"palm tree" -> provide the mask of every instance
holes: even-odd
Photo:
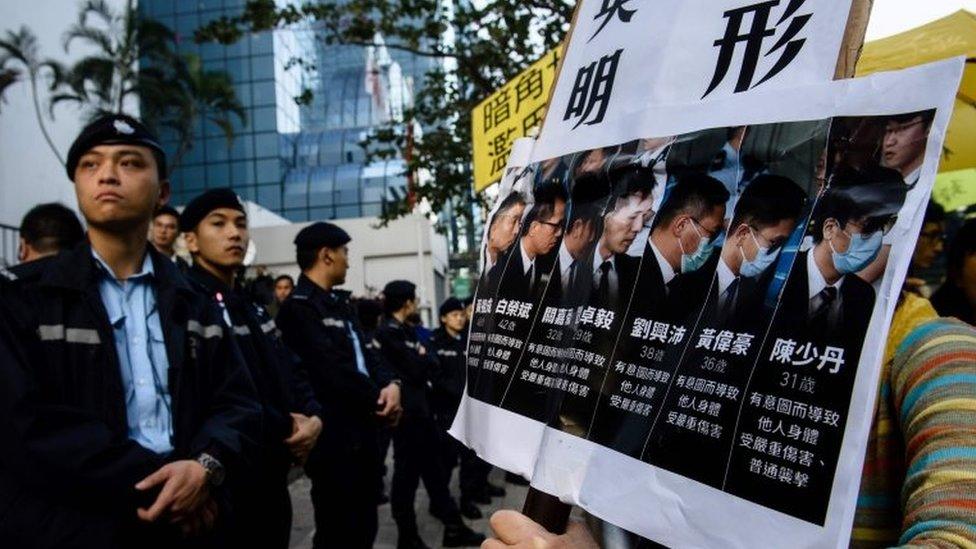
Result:
[[[235,133],[232,117],[236,115],[242,126],[247,124],[246,110],[239,100],[229,75],[223,71],[204,70],[199,55],[185,55],[173,64],[175,79],[179,86],[164,89],[153,87],[149,81],[141,93],[143,100],[143,116],[149,124],[172,129],[178,135],[178,146],[171,163],[173,169],[180,165],[183,157],[193,146],[194,126],[201,117],[221,129],[229,148],[233,141]]]
[[[238,99],[229,76],[222,71],[204,71],[197,56],[180,56],[175,50],[175,36],[169,28],[156,21],[139,17],[135,7],[135,0],[128,0],[123,13],[115,13],[104,0],[87,0],[82,4],[78,20],[64,35],[64,47],[67,52],[74,42],[80,41],[94,48],[95,52],[79,60],[70,68],[59,71],[62,77],[58,83],[59,92],[51,98],[51,108],[62,102],[76,103],[86,110],[90,118],[109,113],[122,113],[128,97],[137,98],[140,102],[142,119],[152,128],[170,128],[177,134],[178,144],[172,163],[174,169],[193,145],[193,128],[201,116],[219,126],[230,144],[235,136],[231,116],[237,116],[242,123],[246,123],[245,111]]]
[[[39,56],[39,50],[36,36],[25,26],[16,32],[8,30],[0,41],[0,99],[5,90],[18,81],[25,72],[30,85],[32,100],[35,114],[39,127],[45,140],[60,163],[64,165],[64,159],[56,147],[47,129],[42,112],[38,88],[39,82],[47,72],[51,80],[50,89],[53,90],[60,78],[60,66],[55,62],[48,60],[42,60]],[[21,68],[15,68],[13,64],[19,64]]]

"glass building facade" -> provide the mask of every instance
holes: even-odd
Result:
[[[395,159],[367,163],[360,143],[372,126],[397,117],[412,96],[413,82],[421,82],[436,60],[398,51],[387,52],[385,47],[327,46],[309,30],[284,30],[249,34],[232,45],[194,44],[193,32],[216,17],[239,15],[246,0],[143,0],[139,2],[140,15],[160,21],[176,32],[179,52],[200,55],[204,70],[227,71],[248,117],[245,124],[234,118],[235,137],[229,144],[218,126],[206,119],[198,121],[192,147],[171,174],[174,204],[183,204],[204,189],[229,186],[242,196],[294,222],[380,215],[384,202],[405,196],[404,161]],[[162,131],[160,137],[171,158],[179,146],[175,134]],[[312,102],[300,106],[295,100],[306,87],[312,91]]]

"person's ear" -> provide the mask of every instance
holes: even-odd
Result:
[[[836,219],[832,218],[828,218],[823,222],[822,232],[823,236],[822,240],[830,241],[835,237],[837,233],[840,229],[839,224]]]
[[[200,249],[196,234],[194,231],[184,232],[184,240],[188,251],[192,254],[199,253]]]
[[[670,225],[672,234],[676,237],[680,237],[686,225],[690,218],[686,215],[680,215],[675,217],[672,221],[671,226]]]
[[[318,258],[321,262],[327,266],[331,266],[334,261],[331,254],[331,250],[326,247],[321,247],[318,253]]]
[[[30,253],[29,245],[23,237],[19,238],[17,257],[18,257],[18,262],[25,262]]]
[[[745,223],[741,223],[736,228],[733,233],[733,238],[736,242],[736,246],[741,246],[745,241],[748,236],[749,231],[749,227]]]
[[[157,202],[157,208],[167,204],[171,197],[171,187],[170,183],[168,179],[164,179],[159,182],[159,194]]]

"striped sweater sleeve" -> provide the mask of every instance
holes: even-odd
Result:
[[[924,324],[912,331],[898,347],[892,363],[891,378],[896,417],[904,437],[906,474],[902,492],[903,524],[899,544],[908,547],[976,547],[976,329],[953,319],[939,319]]]

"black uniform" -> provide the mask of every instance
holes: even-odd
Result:
[[[438,433],[429,402],[429,388],[430,378],[438,366],[435,358],[425,350],[418,340],[414,329],[389,316],[381,324],[376,333],[376,339],[384,359],[397,373],[402,382],[402,397],[403,417],[394,432],[394,469],[391,492],[392,512],[401,537],[413,537],[416,533],[416,518],[414,510],[415,493],[421,477],[429,495],[431,511],[449,525],[462,523],[459,511],[448,490],[448,482],[439,457],[430,450],[438,447]]]
[[[234,523],[231,535],[231,546],[250,546],[266,548],[288,548],[291,527],[291,501],[287,486],[287,476],[293,459],[283,440],[292,434],[291,412],[320,417],[322,412],[301,364],[280,340],[276,325],[264,308],[243,296],[200,267],[194,265],[189,272],[190,281],[203,293],[210,296],[226,315],[225,320],[231,328],[257,390],[263,409],[263,425],[260,461],[254,475],[245,483],[236,483]]]
[[[439,430],[440,448],[446,475],[449,480],[453,469],[460,460],[459,482],[462,501],[473,501],[483,494],[487,484],[487,479],[491,466],[482,460],[470,449],[447,433],[453,422],[460,404],[465,385],[467,338],[462,335],[453,337],[441,326],[433,332],[431,343],[431,352],[438,358],[438,366],[432,379],[431,406]]]
[[[293,292],[280,308],[276,321],[286,345],[298,355],[306,368],[317,399],[322,405],[324,430],[306,465],[306,471],[312,481],[311,494],[315,512],[316,532],[313,543],[316,548],[330,547],[355,549],[371,547],[377,531],[376,486],[379,467],[377,404],[380,389],[393,381],[394,376],[365,345],[365,340],[348,300],[349,293],[337,290],[325,291],[302,274]],[[369,375],[365,375],[358,370],[354,343],[363,354]]]
[[[176,531],[164,521],[152,526],[137,522],[136,507],[150,505],[157,493],[139,494],[133,485],[169,461],[194,458],[204,451],[218,459],[226,469],[228,480],[243,474],[256,451],[260,427],[260,411],[252,383],[238,351],[216,308],[202,295],[192,289],[170,261],[150,247],[157,304],[169,364],[168,383],[172,414],[172,453],[160,455],[129,439],[124,389],[112,328],[99,293],[97,265],[87,242],[52,259],[33,281],[4,282],[0,303],[6,318],[0,337],[0,547],[181,547]],[[222,490],[216,490],[213,497],[224,501]],[[230,510],[222,506],[221,518]]]

